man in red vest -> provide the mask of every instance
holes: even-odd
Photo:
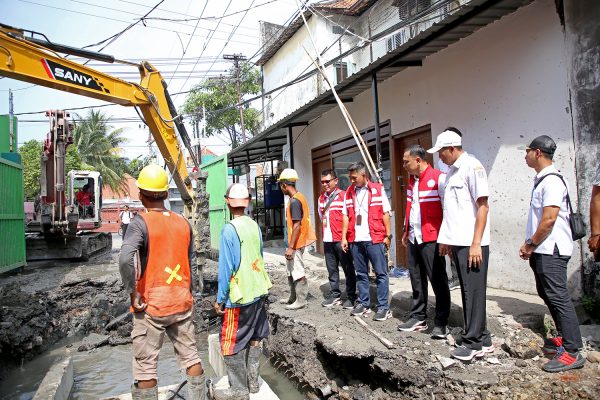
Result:
[[[322,238],[324,246],[324,253],[331,291],[321,305],[325,307],[330,307],[341,304],[346,309],[353,309],[356,298],[356,276],[351,255],[343,251],[341,245],[345,191],[337,187],[338,181],[336,171],[332,169],[326,169],[321,174],[321,183],[323,191],[319,199],[318,211],[322,224]],[[346,300],[342,303],[339,281],[339,267],[340,263],[344,272],[346,280]]]
[[[191,268],[196,262],[191,225],[181,216],[166,209],[163,202],[168,197],[168,178],[166,172],[156,164],[147,165],[140,173],[136,184],[140,190],[139,197],[146,210],[134,216],[128,228],[128,233],[123,242],[119,259],[120,274],[126,291],[130,294],[131,310],[133,314],[132,346],[133,350],[133,371],[132,400],[157,399],[157,363],[165,335],[172,341],[181,368],[185,369],[187,374],[188,400],[205,400],[205,375],[197,352],[192,315],[193,300]]]
[[[377,321],[383,321],[389,319],[392,315],[389,309],[389,278],[388,274],[386,250],[390,245],[392,239],[390,217],[391,207],[382,184],[370,182],[368,178],[365,165],[361,162],[355,162],[348,167],[349,176],[352,184],[346,191],[342,232],[342,249],[346,252],[350,249],[354,262],[357,280],[358,300],[351,313],[355,316],[365,315],[371,313],[370,304],[369,279],[368,274],[370,261],[376,274],[377,288],[377,310],[373,318]]]
[[[447,323],[449,315],[451,302],[444,256],[440,256],[437,241],[443,214],[442,207],[441,192],[446,175],[435,169],[425,160],[426,152],[420,145],[414,144],[407,148],[403,156],[403,166],[409,174],[409,181],[407,189],[407,205],[405,214],[404,229],[402,244],[408,248],[408,262],[413,293],[410,319],[397,328],[402,331],[427,331],[428,278],[430,280],[436,299],[436,308],[435,325],[431,335],[439,340],[447,337]]]

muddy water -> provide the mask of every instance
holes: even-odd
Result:
[[[87,352],[77,352],[74,347],[68,348],[63,345],[46,353],[26,364],[21,368],[13,371],[1,382],[0,393],[0,398],[8,400],[26,400],[31,399],[49,367],[57,360],[67,355],[72,355],[74,364],[74,383],[71,399],[95,399],[106,396],[120,394],[129,392],[132,380],[131,369],[131,346],[127,345],[112,347],[104,347]],[[261,375],[279,397],[283,400],[299,400],[304,398],[289,381],[269,364],[264,358],[261,363]],[[176,358],[172,346],[166,342],[161,352],[158,371],[160,385],[179,384],[184,378],[177,366]],[[203,364],[209,375],[213,375],[208,363],[208,352],[199,352]],[[205,341],[201,348],[206,348]]]

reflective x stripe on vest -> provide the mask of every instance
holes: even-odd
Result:
[[[369,231],[372,243],[382,243],[386,236],[386,230],[383,221],[383,211],[382,184],[371,182],[367,182],[367,197],[369,213],[368,216]],[[356,211],[355,208],[358,204],[356,200],[356,187],[353,185],[347,189],[345,199],[349,222],[347,234],[347,240],[352,243],[355,238],[355,227],[356,219],[355,215]]]
[[[241,244],[241,255],[240,264],[232,275],[229,288],[229,300],[233,303],[242,305],[250,303],[257,298],[268,294],[268,289],[272,286],[266,271],[260,249],[260,233],[258,225],[249,216],[242,216],[233,219],[229,222],[235,229]]]
[[[430,242],[437,241],[439,231],[441,226],[443,213],[441,200],[438,186],[439,178],[442,172],[429,166],[420,175],[418,187],[415,189],[419,191],[419,202],[421,221],[421,232],[423,242]],[[416,180],[411,175],[407,190],[407,204],[404,223],[406,233],[409,229],[410,213],[411,209],[414,186]]]
[[[191,275],[188,254],[190,242],[190,227],[188,223],[181,215],[168,211],[148,211],[140,214],[146,225],[148,236],[148,261],[144,272],[137,284],[137,290],[141,295],[144,302],[148,304],[146,311],[150,316],[166,316],[184,312],[192,308],[193,301],[191,290]]]
[[[294,249],[300,249],[315,242],[316,240],[315,232],[310,220],[310,212],[306,198],[300,192],[296,192],[289,201],[286,210],[286,220],[288,232],[288,241],[290,241],[292,236],[293,224],[291,216],[290,204],[292,199],[296,199],[301,202],[303,214],[300,224],[300,234],[296,243],[289,243],[289,246]]]

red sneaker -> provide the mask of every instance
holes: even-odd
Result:
[[[546,355],[551,355],[551,356],[555,355],[560,347],[562,346],[563,342],[562,337],[557,337],[553,338],[548,338],[544,339],[544,344],[542,350],[543,354]]]
[[[561,372],[577,368],[581,368],[585,363],[585,359],[579,352],[571,353],[568,352],[562,348],[556,353],[553,359],[544,365],[542,369],[547,372]]]

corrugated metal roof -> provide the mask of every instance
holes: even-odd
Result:
[[[335,87],[341,99],[350,99],[371,88],[371,74],[376,73],[378,84],[408,67],[420,65],[425,58],[445,48],[485,26],[513,12],[534,0],[473,0],[456,12],[422,32],[402,45],[341,82]],[[246,143],[231,151],[228,156],[229,164],[234,165],[275,160],[283,159],[282,147],[286,144],[287,130],[289,126],[305,125],[338,105],[333,100],[332,91],[325,92],[272,125]],[[269,147],[265,146],[268,139]]]

